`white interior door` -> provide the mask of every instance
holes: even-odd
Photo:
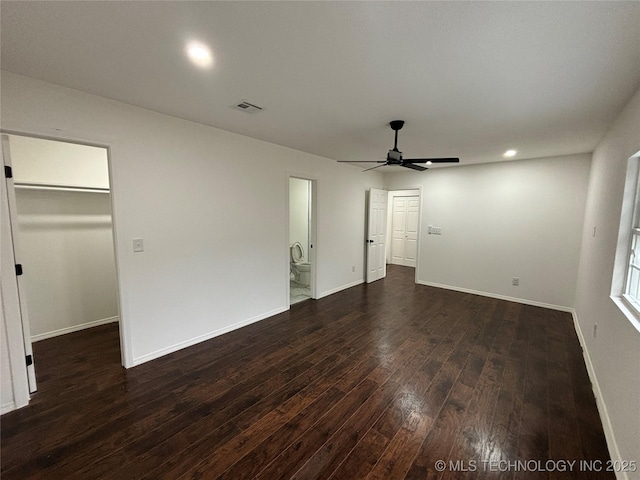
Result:
[[[392,212],[392,232],[391,255],[391,264],[404,265],[405,253],[405,237],[407,206],[407,202],[406,197],[399,197],[393,197]]]
[[[36,391],[36,381],[31,338],[24,283],[24,277],[17,272],[16,265],[22,265],[17,236],[17,216],[15,192],[14,188],[13,179],[6,175],[6,168],[5,168],[5,179],[3,191],[3,198],[5,195],[8,206],[8,225],[3,224],[3,228],[7,228],[12,240],[14,269],[17,282],[17,290],[19,306],[19,312],[22,329],[24,347],[25,361],[27,372],[29,391],[32,393]],[[2,150],[3,166],[9,168],[10,169],[12,165],[9,144],[9,139],[7,135],[2,135]],[[5,267],[11,269],[11,265],[3,265],[3,272]]]
[[[376,189],[370,189],[369,193],[368,214],[367,262],[367,267],[366,282],[369,283],[386,276],[386,264],[385,260],[386,248],[387,210],[388,193],[386,190]]]
[[[392,233],[391,256],[391,264],[416,267],[418,230],[419,218],[419,196],[397,196],[393,197],[392,212]]]
[[[405,235],[405,265],[407,266],[416,267],[418,239],[419,215],[419,204],[420,206],[419,196],[414,196],[410,197],[407,197],[407,209]]]

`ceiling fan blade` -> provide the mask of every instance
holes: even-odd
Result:
[[[369,168],[362,171],[364,172],[378,168],[385,166],[385,164],[381,165],[378,165],[374,167]]]
[[[385,160],[374,160],[370,161],[336,161],[339,163],[384,163],[387,161]]]
[[[417,165],[410,163],[404,163],[400,165],[400,166],[412,169],[419,171],[423,171],[428,169],[428,168]]]
[[[425,163],[430,162],[434,164],[437,163],[459,163],[459,158],[452,157],[450,158],[422,158],[408,159],[404,159],[405,162],[420,163]]]

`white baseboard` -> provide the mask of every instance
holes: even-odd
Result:
[[[131,366],[136,366],[160,357],[188,347],[221,335],[267,318],[289,310],[289,307],[282,307],[271,311],[236,323],[196,337],[155,351],[138,357],[133,357],[133,362]]]
[[[60,329],[31,336],[31,341],[34,342],[78,331],[85,329],[119,321],[119,316],[114,316],[116,317],[111,317],[97,320],[78,325],[67,327]]]
[[[333,294],[337,293],[341,291],[361,284],[364,283],[364,279],[360,279],[356,281],[324,292],[318,295],[317,299],[320,299]]]
[[[16,405],[13,401],[0,405],[0,415],[4,415],[4,414],[14,410],[16,409]]]
[[[571,309],[574,326],[581,346],[586,367],[592,386],[598,410],[603,426],[603,428],[611,460],[615,462],[623,463],[615,438],[611,422],[593,366],[586,344],[583,333],[580,326],[575,309]],[[628,476],[627,472],[620,472],[616,471],[616,478],[619,480],[630,480]]]
[[[473,294],[486,297],[499,299],[513,302],[555,310],[572,313],[572,307],[551,304],[525,299],[497,294],[459,287],[435,283],[416,280],[416,283],[423,285],[457,291],[459,292]]]

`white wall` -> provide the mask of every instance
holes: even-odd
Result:
[[[118,313],[117,287],[109,195],[104,193],[20,189],[16,188],[19,239],[23,262],[25,266],[24,281],[28,305],[32,339],[37,340],[117,320]]]
[[[308,261],[309,255],[309,218],[310,196],[310,188],[311,182],[307,180],[295,178],[290,178],[290,191],[289,196],[290,214],[289,218],[290,226],[290,245],[296,242],[300,242],[303,247],[304,253],[303,261]]]
[[[109,188],[107,154],[105,149],[71,143],[32,138],[14,135],[10,135],[11,152],[14,169],[14,183],[29,183],[49,185],[58,185],[100,188]]]
[[[289,279],[289,234],[286,224],[287,171],[317,178],[318,193],[317,274],[319,296],[363,281],[365,189],[382,186],[382,175],[375,172],[361,173],[360,169],[291,149],[160,114],[11,73],[2,72],[1,126],[8,130],[45,133],[58,138],[72,138],[110,146],[111,177],[123,331],[127,365],[137,364],[287,309],[287,286]],[[132,238],[144,238],[145,252],[132,253]],[[247,302],[246,292],[251,292],[252,298]],[[248,122],[261,117],[247,117]]]
[[[401,188],[418,184],[423,186],[422,200],[421,233],[419,248],[418,282],[480,293],[565,309],[573,308],[590,160],[589,154],[435,169],[418,174],[414,172],[387,175],[386,188]],[[442,227],[442,235],[428,235],[428,225]],[[520,277],[520,287],[511,286],[512,277]]]
[[[600,398],[599,405],[613,459],[640,460],[640,334],[611,300],[610,295],[628,158],[640,150],[640,90],[628,104],[594,152],[585,217],[576,301],[577,321],[597,394]],[[593,338],[593,325],[597,323],[597,337]],[[636,472],[627,478],[640,478],[640,474]],[[597,233],[593,237],[594,226]]]

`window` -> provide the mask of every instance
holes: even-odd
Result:
[[[640,152],[629,159],[625,185],[619,234],[612,283],[611,297],[635,327],[640,331]]]
[[[636,193],[634,220],[631,231],[631,245],[628,260],[626,280],[623,294],[623,298],[630,303],[635,310],[640,314],[640,224],[638,221],[637,211],[640,210],[638,207],[638,196]]]

